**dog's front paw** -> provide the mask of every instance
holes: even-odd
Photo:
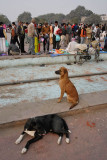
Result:
[[[62,100],[58,99],[57,103],[60,103],[61,101]]]
[[[27,152],[27,148],[23,148],[21,152],[23,154]]]
[[[23,135],[19,135],[21,136],[15,141],[15,144],[19,144],[22,140],[23,139]]]
[[[60,146],[62,138],[62,137],[59,137],[57,142]]]
[[[69,144],[70,142],[69,138],[66,138],[66,143]]]
[[[15,142],[15,144],[19,144],[21,142],[17,139]]]

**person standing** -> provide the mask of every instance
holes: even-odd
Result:
[[[3,24],[3,30],[4,28],[6,33],[6,24]]]
[[[15,44],[15,31],[16,33],[15,23],[13,21],[12,23],[11,36],[10,44]]]
[[[81,31],[81,36],[80,34],[81,40],[81,44],[84,44],[86,39],[86,30],[85,25],[83,25]]]
[[[105,24],[101,26],[103,27],[101,28],[102,32],[102,34],[105,30]]]
[[[60,41],[61,46],[67,47],[66,46],[66,25],[67,24],[63,23],[61,28],[62,32],[61,37],[61,43]]]
[[[0,22],[0,52],[6,53],[7,52],[6,43],[5,41],[7,40],[7,36],[4,28],[3,29],[3,24],[4,23]]]
[[[44,47],[47,47],[47,52],[49,52],[49,41],[50,27],[48,25],[48,23],[46,22],[42,29],[43,39],[44,37],[43,45],[44,53],[46,48]]]
[[[16,32],[16,27],[15,22],[12,22],[11,37],[10,43],[12,44],[16,44],[16,41],[20,49],[20,44],[18,40],[18,38]]]
[[[71,42],[72,30],[70,23],[68,23],[66,29],[66,43],[68,46],[69,42]]]
[[[55,26],[53,28],[53,49],[59,49],[60,47],[60,41],[56,41],[56,36],[58,29],[59,31],[58,21],[55,21]]]
[[[50,29],[50,44],[54,43],[53,42],[53,27],[51,22]]]
[[[41,47],[41,42],[43,42],[42,39],[43,41],[42,36],[42,23],[41,23],[39,24],[38,24],[36,29],[38,36],[38,43],[39,41],[38,48],[38,52],[42,52],[40,51]]]
[[[28,53],[31,54],[35,54],[35,48],[34,44],[35,36],[37,36],[37,32],[36,34],[34,23],[35,25],[35,21],[34,17],[31,21],[31,22],[28,26],[28,32],[29,46]]]
[[[89,25],[88,26],[86,29],[87,41],[86,40],[87,44],[89,44],[91,43],[92,36],[92,33],[91,24]]]
[[[25,43],[28,44],[29,43],[28,38],[28,22],[26,22],[26,24],[24,28],[25,28]]]
[[[105,30],[107,34],[107,22],[105,25]]]
[[[81,32],[81,24],[79,24],[79,26],[77,34],[77,42],[80,43],[81,41],[81,36],[80,38]]]
[[[104,50],[106,50],[107,52],[107,33],[106,36],[104,38]]]
[[[97,40],[100,40],[100,36],[101,30],[99,26],[99,24],[97,24],[96,27],[96,32],[95,36]]]
[[[72,27],[72,37],[75,38],[75,24],[73,24]]]
[[[23,24],[20,20],[18,23],[18,25],[16,31],[17,34],[19,38],[20,42],[20,47],[21,53],[25,53],[24,47],[24,43],[25,33],[23,26]]]

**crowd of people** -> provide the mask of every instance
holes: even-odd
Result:
[[[32,19],[30,24],[19,21],[17,25],[16,26],[15,22],[12,22],[12,25],[9,25],[9,29],[11,30],[11,38],[10,42],[9,42],[11,46],[14,45],[18,47],[20,51],[20,53],[26,53],[25,48],[25,44],[28,44],[29,46],[27,53],[28,54],[33,54],[33,55],[41,51],[41,43],[43,43],[43,53],[48,53],[50,48],[50,44],[54,45],[53,46],[53,49],[60,49],[60,47],[67,47],[67,46],[72,40],[72,38],[76,38],[75,39],[78,43],[85,44],[83,43],[90,44],[93,38],[94,38],[99,41],[102,40],[104,40],[104,47],[107,51],[107,27],[106,25],[96,24],[98,25],[90,24],[91,25],[85,24],[70,24],[69,21],[66,25],[66,23],[58,24],[58,20],[57,22],[56,20],[54,24],[49,24],[46,22],[43,24],[36,24],[36,23],[35,19]],[[6,53],[6,45],[5,40],[7,40],[6,30],[6,26],[1,22],[0,23],[0,52]],[[8,53],[10,54],[10,49]]]

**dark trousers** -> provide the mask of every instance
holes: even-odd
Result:
[[[23,54],[24,51],[24,36],[19,36],[20,44],[20,49]]]
[[[81,38],[79,34],[78,39],[78,43],[82,42],[81,41]]]
[[[49,50],[49,37],[45,37],[44,35],[43,47],[43,48],[45,52],[45,49],[47,49],[48,52]],[[46,48],[45,48],[45,47],[46,47]]]
[[[53,49],[60,49],[60,41],[56,41],[56,37],[53,33]]]
[[[18,37],[16,36],[12,37],[11,38],[10,44],[16,44],[16,41],[20,49],[20,44],[18,40]]]

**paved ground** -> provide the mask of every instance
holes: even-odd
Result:
[[[59,97],[59,93],[58,80],[42,82],[30,83],[23,84],[12,86],[4,86],[0,87],[0,144],[0,159],[2,160],[11,159],[16,160],[23,159],[34,159],[40,160],[44,159],[48,160],[72,160],[81,160],[85,159],[90,160],[106,160],[107,158],[107,122],[107,84],[107,75],[101,75],[99,76],[76,78],[71,79],[75,85],[79,93],[80,100],[78,105],[69,112],[70,104],[66,102],[66,98],[63,99],[62,103],[57,103],[57,97]],[[74,115],[65,118],[72,133],[70,136],[71,142],[69,145],[65,143],[65,137],[63,137],[62,145],[57,145],[58,135],[49,134],[42,140],[34,144],[32,144],[27,154],[21,156],[21,149],[23,148],[30,136],[26,137],[20,145],[13,144],[20,134],[23,128],[23,125],[16,125],[19,120],[26,119],[30,117],[52,113],[62,113],[68,115]],[[41,78],[47,78],[56,76],[53,72],[62,65],[54,65],[48,66],[48,65],[44,67],[34,67],[30,66],[23,68],[24,67],[2,69],[0,73],[0,83],[7,82],[12,82],[20,80],[31,80]],[[63,66],[67,67],[71,77],[72,75],[85,74],[106,72],[107,68],[106,61],[98,63],[85,63],[81,66],[76,65],[72,65],[68,66],[65,63]],[[84,109],[85,113],[76,115],[77,112],[83,111]],[[94,110],[98,107],[95,106],[100,106],[101,110]],[[15,122],[11,127],[9,122]],[[9,124],[3,127],[1,127],[4,123]]]
[[[58,137],[57,135],[49,134],[45,136],[43,140],[39,141],[31,146],[27,154],[23,155],[20,153],[26,142],[30,137],[26,137],[20,145],[15,145],[14,142],[18,137],[22,130],[23,126],[21,125],[15,125],[18,123],[11,123],[14,124],[12,127],[6,126],[0,129],[0,159],[2,160],[11,159],[16,160],[23,159],[35,159],[40,160],[44,159],[49,160],[66,160],[81,160],[85,159],[90,160],[107,160],[107,133],[107,129],[106,125],[107,121],[107,108],[106,110],[107,102],[107,90],[106,85],[107,77],[106,75],[102,75],[98,76],[79,78],[75,78],[71,79],[76,86],[78,91],[80,95],[80,101],[78,105],[70,112],[69,111],[70,104],[66,102],[66,98],[63,99],[62,103],[58,104],[56,99],[59,95],[58,81],[46,82],[41,82],[29,84],[22,84],[14,86],[8,86],[0,87],[0,124],[9,122],[22,120],[30,117],[35,116],[51,113],[58,113],[63,112],[68,114],[75,113],[80,110],[85,110],[85,114],[77,114],[79,115],[71,114],[74,116],[67,117],[65,118],[72,133],[70,136],[71,142],[69,145],[65,143],[65,137],[63,138],[62,145],[58,146],[56,142]],[[52,76],[54,77],[54,71],[61,66],[53,65],[52,66],[38,67],[28,67],[24,68],[22,67],[16,68],[2,69],[0,73],[0,82],[10,82],[20,80],[44,78],[46,74],[46,78]],[[83,73],[83,74],[107,72],[107,67],[106,62],[102,62],[97,64],[91,63],[84,64],[80,67],[75,65],[68,66],[66,65],[71,75],[77,75]],[[96,105],[100,106],[104,109],[95,111]],[[90,105],[94,110],[90,109]],[[80,94],[84,92],[86,94]]]
[[[19,136],[22,131],[23,127],[23,125],[19,126],[15,126],[8,128],[0,128],[0,159],[3,160],[20,160],[36,160],[44,160],[42,159],[51,160],[102,160],[106,160],[107,158],[107,109],[104,109],[100,110],[88,112],[84,114],[79,114],[64,118],[68,124],[69,128],[72,132],[72,134],[70,134],[70,144],[66,144],[65,140],[65,136],[63,137],[62,144],[58,146],[57,142],[58,136],[56,135],[50,134],[46,135],[43,139],[31,145],[28,152],[24,155],[20,154],[22,149],[30,138],[30,136],[26,136],[24,140],[20,143],[22,144],[17,145],[14,143]]]
[[[1,88],[0,91],[1,92],[0,97],[0,107],[4,107],[6,106],[15,104],[23,102],[34,102],[42,100],[48,100],[52,99],[57,98],[60,96],[60,89],[58,84],[58,80],[53,80],[55,81],[41,82],[29,83],[17,85],[7,86],[0,87]],[[87,77],[79,78],[75,78],[71,79],[74,84],[76,87],[78,91],[79,95],[82,94],[90,93],[94,92],[103,91],[107,90],[107,77],[106,75],[103,75],[99,76]],[[66,96],[66,95],[67,94],[63,95]]]
[[[98,73],[107,72],[107,61],[102,61],[104,62],[95,63],[97,62],[87,62],[80,66],[81,65],[75,64],[70,65],[64,64],[46,65],[42,67],[43,66],[21,66],[17,67],[5,68],[0,69],[0,84],[6,82],[11,82],[27,80],[40,79],[46,78],[50,78],[59,77],[59,76],[55,74],[55,71],[59,69],[59,68],[63,66],[67,68],[69,73],[69,76],[75,76],[83,74],[89,74]]]

